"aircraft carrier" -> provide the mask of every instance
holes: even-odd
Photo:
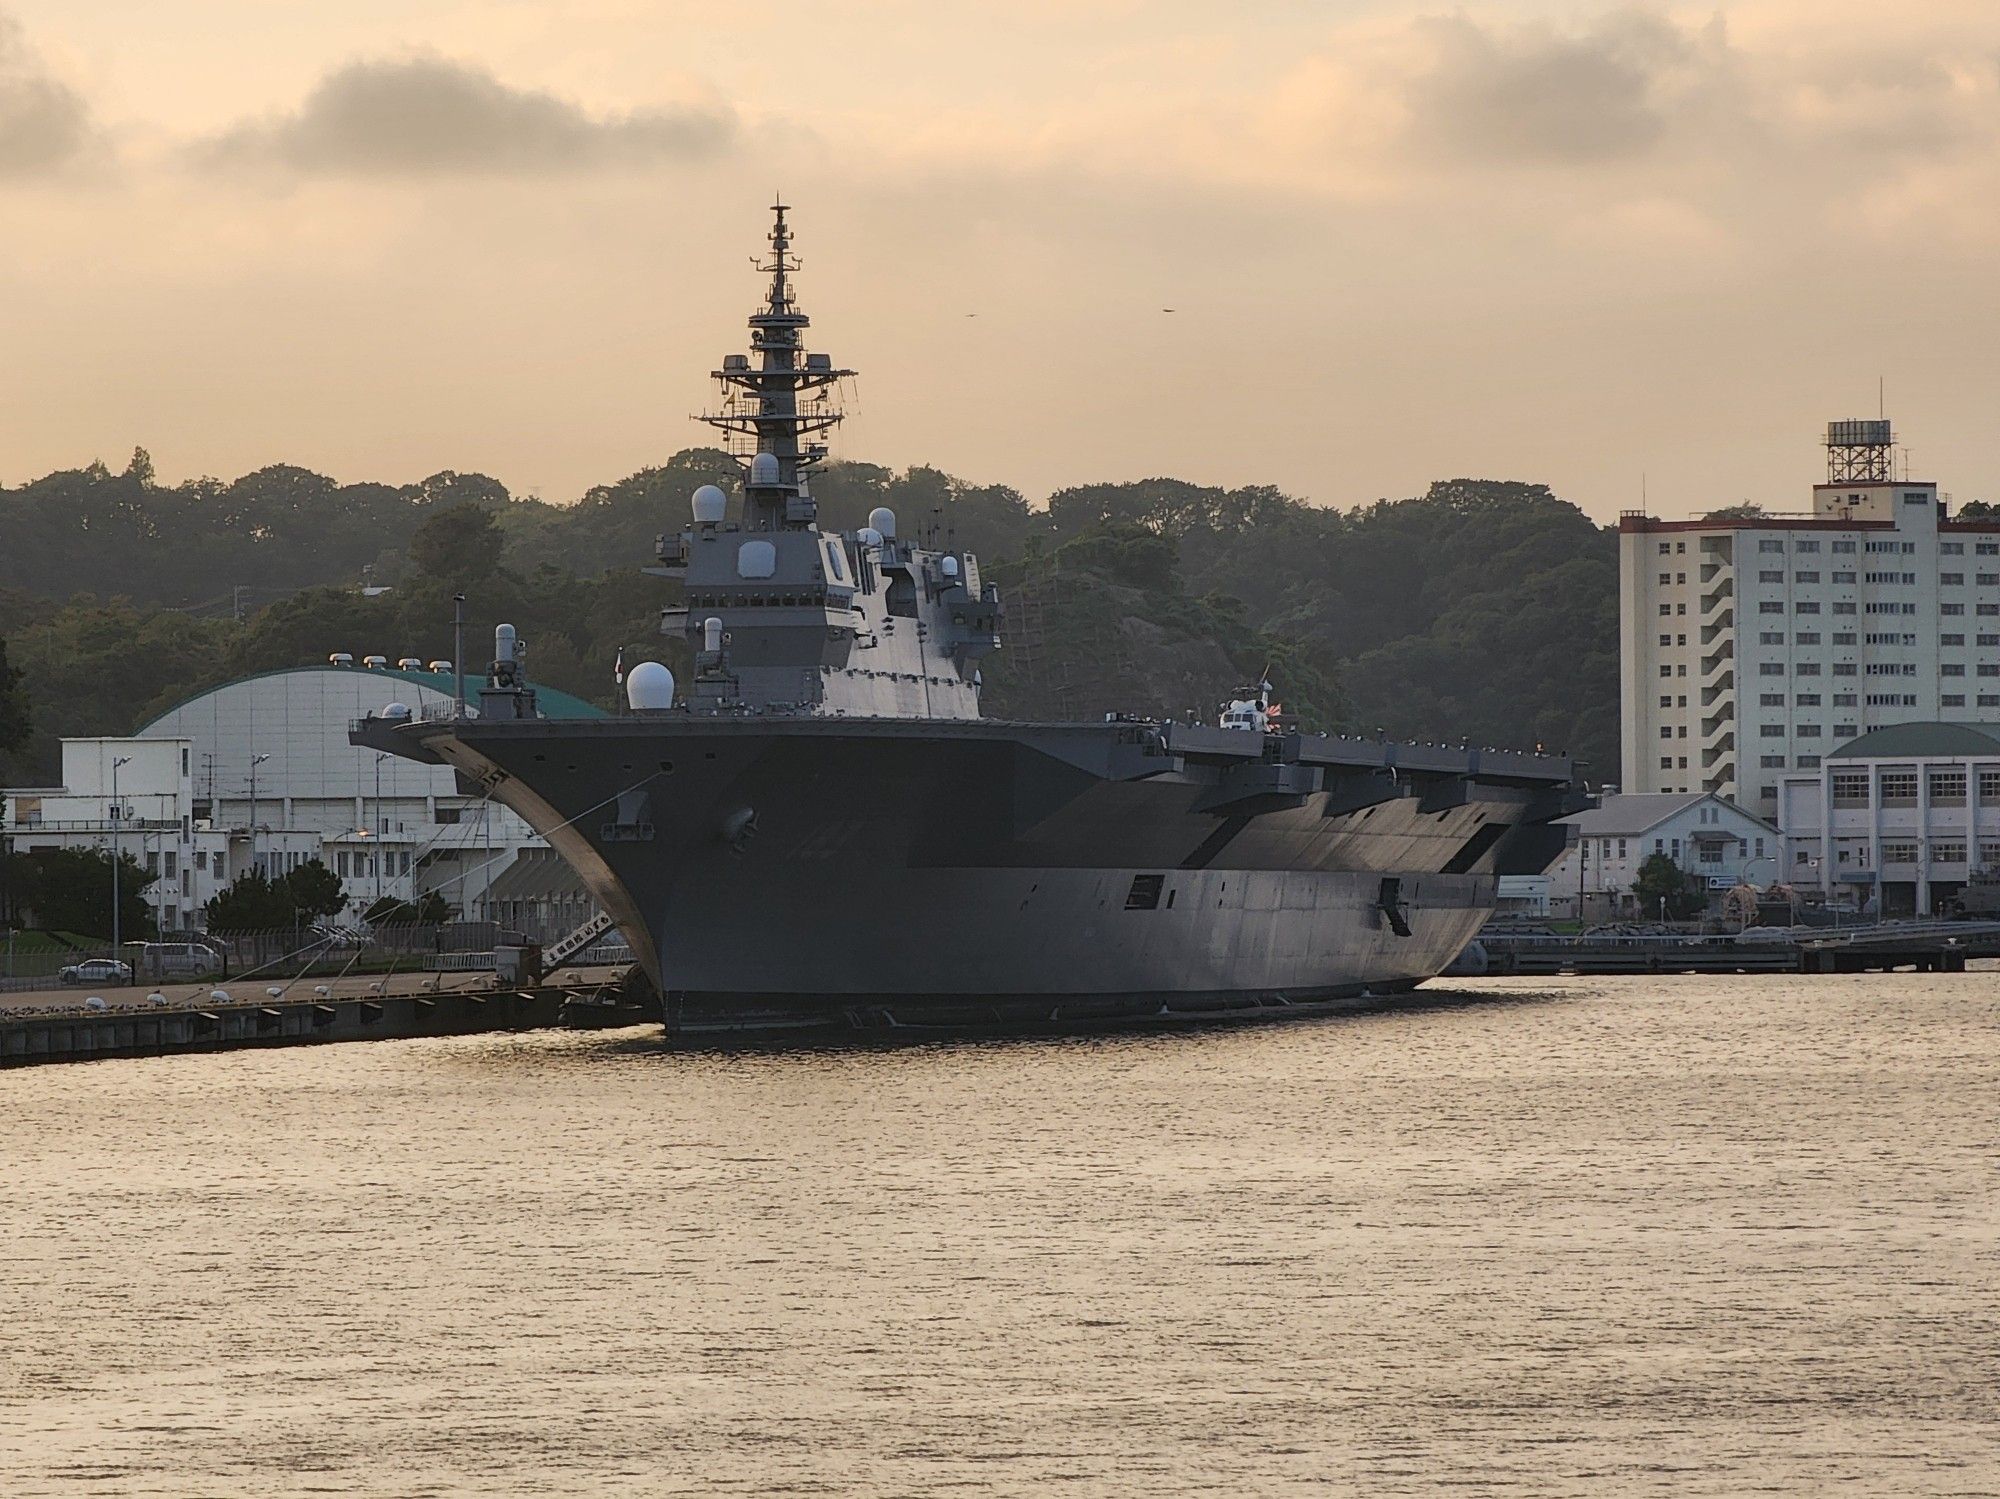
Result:
[[[720,406],[700,419],[725,432],[744,469],[740,503],[709,485],[692,494],[690,525],[660,538],[653,572],[680,585],[661,628],[687,637],[695,664],[684,685],[656,661],[626,674],[627,711],[593,722],[540,718],[513,631],[504,625],[477,708],[425,720],[394,704],[354,726],[354,742],[458,770],[462,782],[513,808],[564,857],[627,939],[675,1025],[689,1032],[836,1033],[1138,1025],[1300,1013],[1411,988],[1446,967],[1493,910],[1499,875],[1543,872],[1564,846],[1553,820],[1581,806],[1566,757],[1291,732],[1258,692],[1232,704],[1216,726],[1118,717],[1083,723],[1004,722],[980,717],[980,661],[1002,646],[1003,602],[971,553],[903,535],[887,509],[851,533],[820,530],[810,477],[840,416],[833,391],[850,372],[806,348],[785,206],[775,204],[763,299],[750,318],[750,351],[723,359]]]

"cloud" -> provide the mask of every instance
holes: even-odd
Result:
[[[304,174],[383,177],[451,175],[538,175],[569,173],[704,156],[723,147],[735,131],[734,117],[725,109],[692,107],[597,114],[549,93],[510,86],[481,69],[444,59],[420,58],[395,61],[355,61],[326,76],[292,114],[236,126],[208,145],[211,162],[276,167]]]
[[[0,14],[0,179],[34,177],[77,161],[93,145],[96,133],[88,106],[79,94],[48,72],[37,55],[24,43],[17,22]]]
[[[1724,103],[1731,61],[1719,22],[1694,33],[1660,17],[1636,12],[1610,16],[1587,30],[1568,34],[1542,24],[1493,29],[1461,16],[1422,22],[1413,30],[1430,56],[1404,84],[1411,142],[1465,159],[1572,164],[1628,158],[1649,152],[1670,134],[1711,117]]]

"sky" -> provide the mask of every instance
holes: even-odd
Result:
[[[728,6],[665,0],[351,0],[313,7],[249,0],[0,0],[0,484],[148,448],[164,481],[293,461],[348,480],[408,481],[445,468],[492,473],[517,493],[563,502],[697,442],[720,356],[743,348],[772,194],[791,202],[812,346],[859,370],[836,454],[899,467],[922,462],[1041,498],[1062,485],[1169,475],[1352,506],[1461,476],[1543,481],[1603,521],[1628,508],[1679,516],[1738,501],[1807,508],[1826,420],[1889,412],[1915,476],[1964,498],[2000,499],[2000,4],[1989,0],[1753,0],[1698,6],[1504,0],[1439,7],[1354,0],[819,0],[812,5]]]

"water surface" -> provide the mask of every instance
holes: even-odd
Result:
[[[8,1495],[1245,1494],[1990,1494],[2000,1490],[2000,973],[1954,976],[1492,981],[1388,1013],[1174,1036],[745,1055],[666,1055],[647,1032],[450,1039],[72,1065],[0,1072],[0,1491]]]

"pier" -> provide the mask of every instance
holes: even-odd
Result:
[[[1481,936],[1447,972],[1447,976],[1577,975],[1729,973],[1853,973],[1875,971],[1959,972],[1971,960],[2000,957],[2000,922],[1880,922],[1843,928],[1753,928],[1726,934],[1653,933],[1558,935],[1543,933],[1494,933]]]
[[[281,987],[280,994],[239,992],[219,1001],[211,990],[153,1001],[141,990],[121,990],[99,998],[102,1008],[80,1001],[73,991],[12,996],[0,1015],[0,1066],[368,1040],[403,1039],[556,1028],[603,1028],[655,1020],[658,1012],[628,1002],[619,985],[623,970],[595,970],[563,976],[569,981],[525,986],[495,986],[489,975],[444,987],[413,974],[398,981]]]

